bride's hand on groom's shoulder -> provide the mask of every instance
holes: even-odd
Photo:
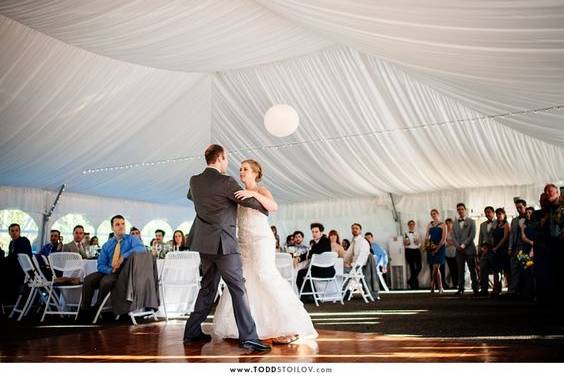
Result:
[[[235,195],[236,199],[241,200],[250,198],[255,197],[255,192],[253,191],[247,190],[243,189],[245,190],[240,190],[236,192],[235,191]]]

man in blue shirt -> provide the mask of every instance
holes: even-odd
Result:
[[[373,241],[373,235],[370,231],[365,234],[365,239],[370,243],[371,251],[375,258],[376,265],[381,268],[382,273],[387,273],[387,267],[389,260],[387,252],[383,249],[380,245]]]
[[[81,309],[79,316],[83,317],[96,310],[118,279],[120,268],[126,258],[135,252],[146,252],[145,247],[139,238],[125,233],[125,218],[119,214],[110,219],[114,236],[104,243],[100,252],[97,264],[97,271],[85,277],[83,285]],[[99,289],[98,298],[94,309],[90,312],[90,307],[93,295],[96,289]]]
[[[53,252],[57,252],[61,250],[60,236],[60,232],[57,230],[51,230],[50,235],[50,243],[43,245],[43,246],[40,251],[39,254],[43,255],[47,257]]]

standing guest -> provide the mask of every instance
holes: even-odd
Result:
[[[526,218],[525,222],[521,226],[521,239],[523,243],[523,252],[533,257],[534,253],[534,246],[535,234],[536,230],[532,224],[533,219],[533,215],[535,211],[534,207],[526,207]]]
[[[506,214],[504,208],[499,208],[495,210],[496,218],[496,223],[493,229],[493,246],[492,250],[495,255],[496,265],[497,272],[504,274],[507,286],[510,282],[510,253],[508,247],[510,228],[506,218]],[[493,294],[498,295],[501,291],[501,283],[499,283],[496,290],[495,285],[494,288]]]
[[[545,271],[546,286],[548,295],[542,298],[549,297],[551,304],[564,305],[560,297],[564,288],[564,274],[561,270],[564,260],[564,197],[561,196],[557,186],[553,184],[547,184],[544,189],[545,201],[543,215],[540,224],[540,233],[545,246],[544,251],[547,264]],[[535,256],[538,256],[538,249],[536,249]]]
[[[276,241],[276,252],[280,252],[280,236],[278,235],[276,226],[273,225],[269,228],[271,228],[271,232],[272,231]]]
[[[118,278],[124,260],[135,252],[145,252],[145,248],[141,241],[136,237],[125,234],[125,218],[120,215],[116,215],[111,219],[111,223],[114,236],[103,245],[97,262],[97,271],[86,276],[84,280],[82,295],[81,311],[78,316],[84,319],[89,319],[91,314],[96,311],[105,297],[111,290]],[[96,289],[99,289],[98,298],[96,304],[92,310],[90,306],[94,293]]]
[[[63,246],[63,252],[70,252],[79,253],[85,260],[87,257],[83,241],[85,233],[83,225],[76,225],[73,229],[73,241],[69,242]]]
[[[435,287],[438,287],[439,293],[443,293],[443,287],[440,268],[445,262],[445,248],[447,232],[446,225],[440,221],[440,212],[436,209],[432,209],[430,213],[432,220],[427,227],[425,238],[428,240],[427,244],[427,258],[428,264],[432,266],[431,283],[431,293],[434,293]]]
[[[472,283],[472,289],[475,295],[479,294],[475,260],[476,254],[476,247],[474,241],[476,233],[476,228],[475,221],[467,216],[466,211],[465,203],[459,203],[457,206],[457,212],[459,216],[455,222],[453,228],[453,238],[457,253],[458,278],[458,290],[456,295],[460,295],[464,294],[465,282],[465,265],[467,264],[469,269]]]
[[[411,289],[419,289],[419,284],[418,277],[420,272],[422,269],[422,263],[420,247],[420,240],[415,228],[415,220],[408,220],[408,231],[404,235],[404,241],[406,262],[409,268],[410,276],[408,280],[408,284]]]
[[[328,235],[329,239],[331,243],[331,250],[337,254],[339,258],[344,258],[345,255],[345,251],[343,247],[340,243],[340,238],[338,232],[335,230],[331,230]]]
[[[387,268],[389,261],[389,257],[387,252],[377,243],[374,240],[373,234],[370,232],[365,233],[365,238],[370,246],[370,251],[374,257],[376,266],[379,267],[383,274],[387,274]]]
[[[520,284],[520,280],[522,268],[517,256],[519,252],[523,247],[523,242],[521,238],[521,227],[524,223],[526,219],[526,208],[527,204],[525,200],[521,199],[517,199],[514,201],[517,214],[512,220],[510,226],[510,232],[508,244],[508,248],[510,252],[510,270],[511,280],[509,281],[507,296],[517,295],[518,285]]]
[[[19,224],[13,222],[8,229],[11,240],[9,244],[8,253],[4,260],[4,268],[0,277],[3,278],[3,283],[0,292],[2,295],[2,303],[7,304],[13,303],[16,299],[23,286],[22,286],[25,276],[23,271],[20,266],[18,259],[18,254],[27,254],[31,260],[32,252],[31,243],[27,237],[21,236],[21,229]]]
[[[180,230],[175,230],[173,234],[173,238],[171,241],[171,245],[174,251],[185,251],[189,249],[186,245],[186,239],[183,232]]]
[[[324,226],[320,223],[312,223],[310,226],[314,243],[309,253],[301,255],[299,260],[311,262],[312,254],[321,254],[327,252],[331,252],[331,243],[327,236],[323,234]],[[323,278],[330,278],[335,275],[335,271],[334,267],[320,268],[322,267],[312,267],[311,270],[312,276]],[[296,280],[297,287],[301,289],[308,268],[299,269]],[[303,290],[308,292],[310,288],[307,283]],[[297,231],[294,235],[295,241],[300,239],[296,235]],[[301,238],[303,242],[303,235]]]
[[[57,252],[62,250],[62,245],[60,241],[60,231],[54,229],[50,231],[50,242],[44,245],[43,246],[40,251],[39,254],[43,255],[47,257],[53,252]]]
[[[452,218],[448,218],[444,221],[447,227],[447,234],[445,252],[445,259],[449,269],[451,287],[454,287],[458,285],[458,269],[456,259],[456,248],[453,237],[453,226],[454,224]]]
[[[481,224],[479,230],[479,237],[478,244],[480,251],[480,295],[487,296],[488,294],[489,278],[490,273],[494,275],[494,285],[493,289],[494,293],[500,291],[499,271],[497,265],[496,256],[493,250],[494,244],[494,238],[493,233],[494,229],[497,225],[497,222],[494,218],[495,213],[493,207],[489,206],[484,209],[486,221]]]
[[[340,245],[342,245],[344,250],[346,251],[348,250],[350,246],[350,241],[346,238],[342,240],[342,244]]]

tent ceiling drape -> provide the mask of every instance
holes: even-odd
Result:
[[[265,164],[265,182],[282,203],[378,196],[389,192],[404,194],[495,185],[531,184],[564,179],[564,109],[485,120],[487,115],[564,105],[564,6],[561,1],[436,1],[431,4],[412,0],[343,2],[311,0],[161,1],[118,0],[89,2],[64,0],[48,1],[0,1],[0,184],[53,189],[64,182],[75,192],[185,206],[186,179],[203,168],[202,158],[147,167],[83,174],[85,169],[200,155],[209,142],[222,142],[234,152],[234,159],[255,158]],[[300,112],[301,128],[287,139],[275,139],[262,128],[262,115],[273,103],[289,103]],[[230,172],[237,175],[235,163]]]

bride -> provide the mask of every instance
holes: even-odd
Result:
[[[239,206],[238,211],[238,236],[246,288],[251,312],[256,324],[257,333],[260,339],[267,339],[272,338],[274,343],[288,344],[300,338],[316,338],[317,334],[310,318],[302,303],[295,294],[290,284],[280,274],[275,264],[275,239],[268,223],[268,217],[256,210]],[[277,211],[277,204],[274,200],[271,193],[263,186],[257,186],[262,177],[262,168],[259,163],[253,160],[244,160],[240,168],[240,178],[246,189],[237,192],[235,196],[239,199],[254,197],[270,212]],[[231,298],[226,288],[214,313],[214,335],[223,338],[239,338],[234,316]]]

